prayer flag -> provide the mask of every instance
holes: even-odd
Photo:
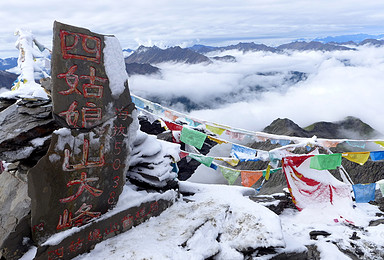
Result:
[[[236,170],[224,167],[223,167],[219,165],[221,172],[224,177],[228,182],[231,185],[233,185],[237,178],[238,178],[240,174],[240,170]]]
[[[164,116],[170,120],[174,122],[178,117],[174,115],[171,111],[167,110],[164,111]]]
[[[341,159],[342,157],[340,153],[337,153],[333,154],[326,154],[314,155],[311,159],[310,163],[310,167],[311,169],[322,170],[336,169],[337,167],[341,165]]]
[[[172,162],[171,164],[172,168],[172,172],[178,173],[179,171],[179,167],[178,169],[177,163]]]
[[[169,130],[174,131],[180,131],[184,128],[183,127],[182,125],[175,124],[175,123],[164,120],[164,122],[168,128]]]
[[[242,185],[246,187],[250,187],[254,185],[261,177],[263,175],[262,171],[241,171],[241,173]]]
[[[289,144],[290,144],[291,141],[286,139],[270,139],[271,144],[280,144],[281,146],[285,146]]]
[[[132,95],[131,94],[132,101],[135,105],[138,109],[139,108],[144,109],[145,106],[143,101],[140,99]]]
[[[271,165],[268,165],[267,170],[266,168],[265,180],[268,181],[270,176]]]
[[[375,152],[370,152],[370,156],[372,161],[376,161],[383,160],[384,158],[384,151],[373,151]]]
[[[346,141],[346,143],[353,147],[364,148],[365,148],[366,142],[364,141]]]
[[[320,171],[310,168],[311,159],[313,155],[303,155],[301,156],[292,156],[283,158],[283,169],[286,177],[288,188],[291,194],[292,200],[300,211],[301,210],[306,207],[315,206],[319,204],[327,204],[334,205],[352,203],[350,186],[338,180],[328,171]]]
[[[216,135],[221,135],[225,130],[225,129],[218,127],[206,124],[206,129],[212,132],[213,133],[218,134]]]
[[[370,153],[368,152],[349,152],[347,153],[343,153],[342,156],[350,161],[357,163],[361,165],[363,165],[368,159],[370,155]]]
[[[217,170],[218,166],[215,164],[213,163],[210,165],[210,169],[211,168],[215,170]]]
[[[272,174],[278,171],[282,170],[282,167],[281,167],[274,169],[270,169],[270,174]],[[267,171],[267,169],[262,171],[263,175],[263,177],[266,177]]]
[[[159,115],[163,115],[164,111],[163,107],[158,104],[154,103],[153,104],[153,109],[155,114]]]
[[[201,132],[192,129],[186,128],[188,127],[183,127],[181,134],[180,140],[185,143],[193,146],[199,149],[201,149],[207,136],[207,135]]]
[[[232,166],[237,166],[239,162],[239,159],[233,158],[228,158],[218,157],[213,158],[217,160],[223,161],[231,165]]]
[[[198,127],[196,126],[201,125],[201,123],[195,121],[189,118],[185,118],[185,119],[188,123],[189,125],[193,127]]]
[[[208,167],[210,167],[214,159],[213,157],[204,156],[195,154],[189,154],[188,156],[207,166]]]
[[[380,180],[380,181],[375,182],[378,184],[379,184],[380,190],[382,194],[383,198],[384,196],[384,180]]]
[[[322,145],[323,146],[330,148],[333,147],[338,147],[336,146],[342,142],[340,141],[335,141],[325,140],[321,140],[319,141]]]
[[[179,155],[180,159],[182,159],[189,155],[189,153],[182,151],[180,151]]]
[[[352,185],[355,197],[356,203],[367,203],[370,201],[376,200],[375,199],[375,193],[376,183],[372,183],[370,184],[358,184]]]
[[[233,139],[235,139],[241,141],[244,139],[245,135],[242,133],[237,132],[230,130],[226,130],[225,133]]]
[[[246,147],[233,144],[232,147],[230,154],[232,157],[237,158],[241,161],[257,161],[260,159],[256,159],[256,157],[257,151],[254,149]]]
[[[383,147],[384,147],[384,141],[375,141],[374,143],[378,144]]]
[[[227,141],[218,139],[218,138],[213,137],[208,135],[207,137],[211,140],[219,144],[228,143]]]

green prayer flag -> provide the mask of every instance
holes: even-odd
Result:
[[[320,170],[326,170],[335,169],[339,166],[341,165],[342,158],[342,154],[340,153],[336,153],[334,154],[322,154],[311,157],[310,166],[310,168]]]
[[[239,176],[241,172],[240,170],[236,170],[228,168],[220,167],[219,165],[222,174],[226,180],[227,180],[230,185],[233,185],[236,180]]]
[[[214,159],[213,157],[204,156],[193,154],[189,154],[188,156],[207,166],[208,167],[210,167]]]
[[[381,191],[383,198],[384,196],[384,180],[381,180],[376,183],[379,184],[380,190]]]
[[[207,136],[207,135],[201,132],[191,129],[185,127],[184,126],[181,132],[180,140],[185,143],[193,146],[199,149],[201,149]]]

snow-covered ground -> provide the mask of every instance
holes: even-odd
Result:
[[[244,195],[251,194],[253,190],[234,186],[194,184],[182,182],[181,189],[199,191],[195,195],[182,198],[159,216],[151,218],[146,222],[124,233],[100,243],[90,253],[77,256],[76,260],[95,259],[176,259],[203,259],[215,255],[213,259],[244,259],[244,255],[239,252],[246,252],[248,248],[269,247],[275,248],[275,253],[257,256],[257,251],[253,252],[252,259],[269,259],[279,253],[305,252],[308,245],[315,245],[320,253],[321,259],[351,259],[339,250],[361,250],[361,259],[382,259],[384,232],[384,225],[368,227],[370,220],[376,219],[375,214],[380,212],[377,207],[366,203],[359,203],[353,208],[348,205],[335,207],[331,206],[323,207],[307,208],[300,212],[295,209],[287,209],[279,216],[268,209],[261,203],[254,202]],[[315,230],[331,233],[328,237],[318,236],[316,240],[311,240],[309,233]],[[35,249],[33,249],[23,259],[31,259]]]

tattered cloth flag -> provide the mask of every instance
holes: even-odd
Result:
[[[292,156],[283,158],[282,167],[286,177],[288,188],[291,194],[293,201],[298,209],[301,210],[307,207],[316,206],[320,204],[329,205],[333,205],[341,203],[351,203],[352,202],[350,186],[338,180],[332,176],[330,172],[325,170],[321,171],[310,168],[311,158],[315,157],[312,155],[303,155],[301,156]]]
[[[257,150],[250,148],[233,144],[232,147],[230,154],[233,157],[238,159],[242,162],[247,161],[256,161],[260,160],[256,158]]]
[[[369,159],[370,153],[371,152],[350,152],[346,153],[343,153],[342,156],[350,161],[357,163],[361,165],[362,165]]]
[[[358,184],[352,185],[355,197],[356,204],[357,203],[367,203],[375,200],[375,193],[376,183],[372,183],[368,184]]]
[[[313,169],[320,170],[324,170],[337,169],[337,167],[341,165],[341,159],[342,157],[340,153],[337,153],[333,154],[324,154],[314,155],[310,160],[310,168]]]
[[[263,175],[262,171],[246,171],[242,170],[241,173],[242,185],[246,187],[250,187],[254,185],[261,177]]]
[[[240,170],[236,170],[225,167],[219,165],[221,172],[225,179],[227,180],[230,185],[233,185],[235,181],[236,181],[240,174]]]
[[[199,149],[201,149],[207,136],[207,135],[201,132],[192,129],[186,128],[188,127],[183,127],[181,134],[180,140],[185,143],[193,146]]]
[[[188,156],[207,166],[208,167],[210,167],[214,159],[213,157],[204,156],[195,154],[189,154]]]

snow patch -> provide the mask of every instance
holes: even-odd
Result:
[[[122,50],[119,42],[116,37],[105,36],[104,39],[105,44],[104,53],[104,62],[106,73],[108,77],[109,81],[109,85],[113,96],[116,100],[124,91],[125,87],[124,83],[128,80],[128,76],[126,72],[124,58]]]

